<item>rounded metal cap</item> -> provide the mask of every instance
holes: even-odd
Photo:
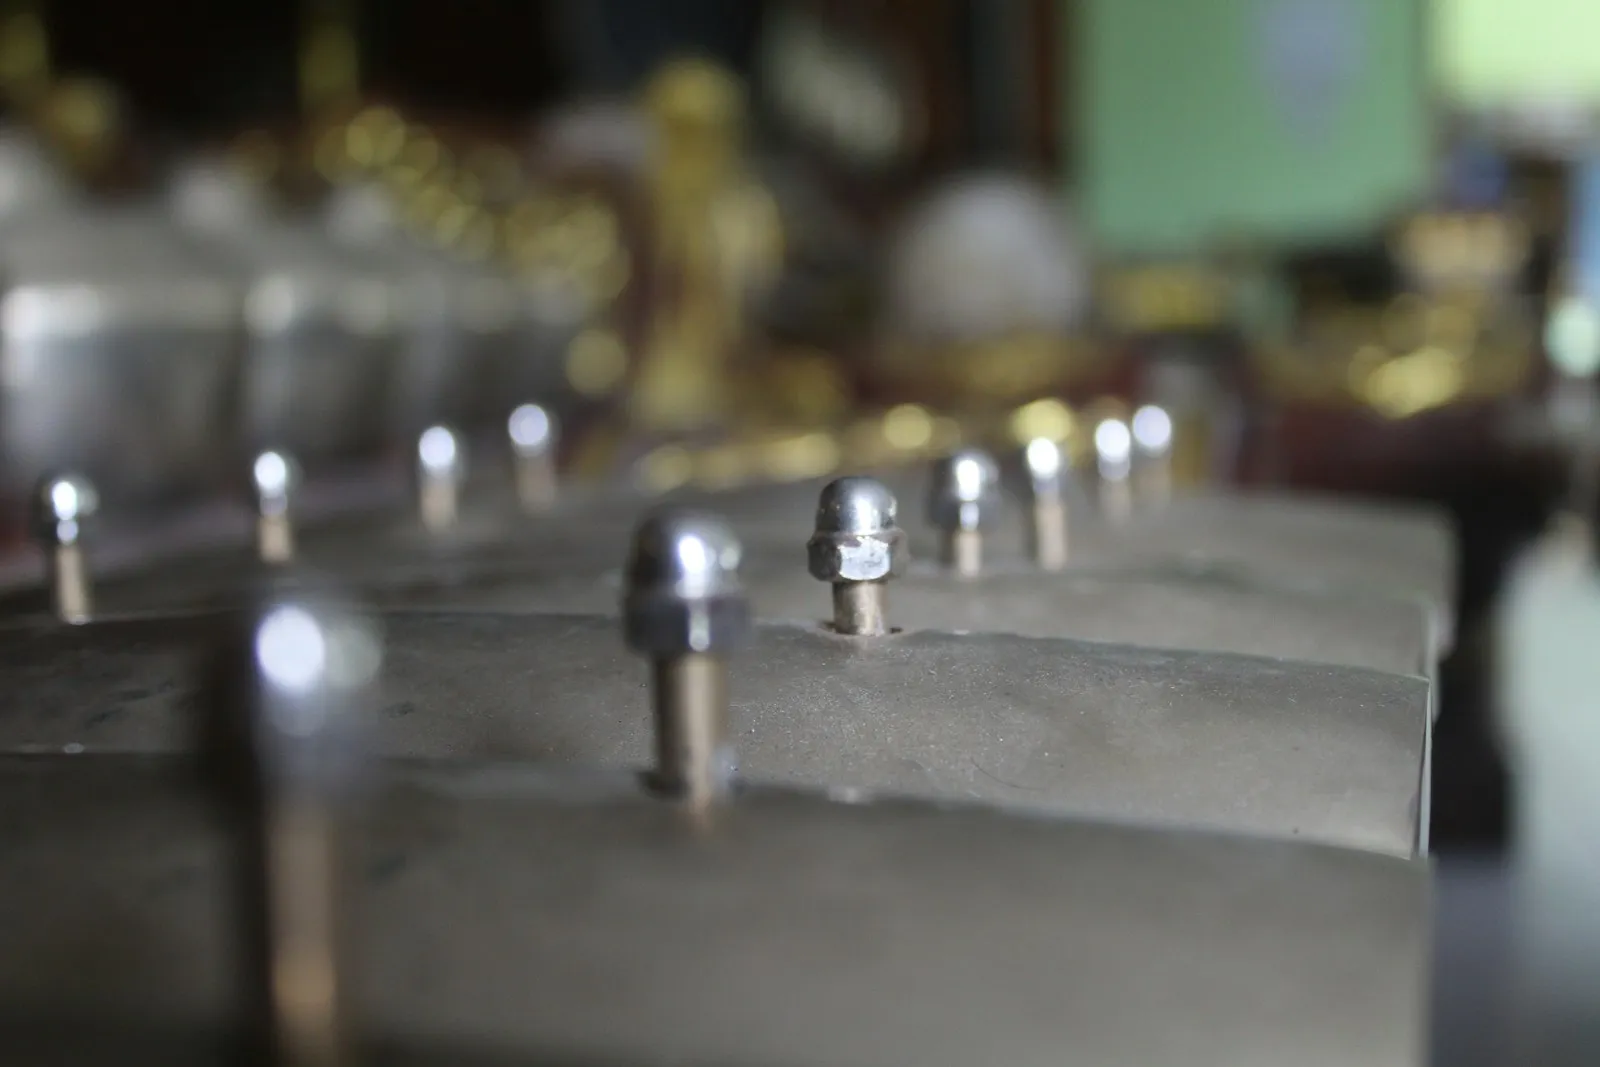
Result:
[[[359,784],[368,755],[367,716],[383,660],[380,628],[372,616],[316,594],[284,592],[265,597],[230,637],[222,661],[233,678],[221,680],[235,698],[221,700],[216,713],[225,719],[235,718],[226,732],[258,783],[293,785],[331,793]]]
[[[1130,423],[1132,442],[1139,455],[1146,458],[1158,458],[1168,455],[1171,451],[1174,435],[1173,421],[1169,413],[1159,405],[1149,404],[1140,407],[1133,415]]]
[[[1071,466],[1069,456],[1057,441],[1046,437],[1036,437],[1028,442],[1023,451],[1023,462],[1034,496],[1060,496]]]
[[[540,405],[529,403],[518,406],[510,415],[507,425],[508,436],[513,449],[519,456],[532,457],[550,453],[556,444],[559,426],[553,415]]]
[[[977,530],[993,518],[998,509],[1000,498],[1000,477],[998,465],[987,452],[974,448],[963,448],[935,463],[928,497],[928,518],[933,525],[942,530]]]
[[[50,545],[71,545],[81,541],[83,523],[98,511],[99,501],[97,490],[86,478],[75,474],[49,476],[40,482],[35,501],[35,526],[39,538]]]
[[[743,547],[728,525],[718,517],[700,512],[670,509],[651,514],[636,529],[625,575],[626,589],[623,605],[625,633],[629,646],[642,653],[660,657],[701,652],[722,652],[737,646],[749,631],[749,608],[739,576]]]
[[[417,453],[419,471],[422,476],[433,479],[457,480],[464,474],[466,461],[465,446],[456,432],[450,428],[442,425],[434,425],[423,431],[418,438]]]
[[[252,482],[259,509],[262,514],[276,514],[286,510],[289,500],[300,481],[300,469],[293,457],[283,451],[267,450],[258,454],[252,465]]]
[[[897,502],[892,492],[880,481],[866,476],[848,476],[833,480],[820,493],[816,515],[815,533],[823,534],[870,535],[897,530]]]
[[[809,573],[819,580],[837,583],[883,580],[902,571],[908,556],[905,534],[897,524],[897,498],[884,484],[870,477],[850,476],[834,480],[823,489],[819,497],[814,533],[807,545]]]

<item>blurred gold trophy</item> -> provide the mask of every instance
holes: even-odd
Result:
[[[747,170],[741,153],[746,94],[732,74],[701,60],[678,60],[659,71],[645,91],[643,103],[655,140],[645,179],[652,222],[654,260],[650,268],[651,313],[628,413],[638,429],[648,432],[689,432],[724,423],[734,408],[736,361],[749,344],[747,306],[775,282],[782,262],[784,242],[778,208],[771,194]]]

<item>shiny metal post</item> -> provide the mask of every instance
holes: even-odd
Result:
[[[466,470],[465,445],[456,432],[446,426],[436,425],[423,431],[418,439],[417,452],[418,499],[420,519],[425,528],[433,532],[442,532],[455,525],[459,514],[459,497]]]
[[[983,557],[983,528],[992,521],[999,508],[999,469],[992,457],[980,449],[968,447],[960,449],[935,463],[929,488],[928,519],[940,532],[942,563],[961,577],[973,577],[981,573]]]
[[[93,604],[91,580],[83,547],[84,525],[98,510],[98,495],[93,485],[77,474],[49,477],[40,484],[35,503],[36,534],[47,557],[53,609],[57,617],[67,623],[80,624],[89,620]]]
[[[295,553],[295,542],[291,514],[292,495],[299,483],[299,469],[292,457],[281,451],[269,450],[258,454],[252,466],[252,478],[257,508],[257,545],[259,558],[265,563],[279,564],[291,562]]]
[[[1114,524],[1124,524],[1131,516],[1133,505],[1131,483],[1133,448],[1132,434],[1128,424],[1119,418],[1106,418],[1095,427],[1093,439],[1098,477],[1098,496],[1101,513],[1107,522]]]
[[[364,723],[383,656],[376,622],[351,610],[306,598],[270,599],[230,634],[219,667],[221,685],[213,710],[217,786],[236,822],[240,916],[246,936],[248,1014],[267,1062],[295,1067],[342,1067],[353,1062],[350,922],[353,912],[345,896],[353,862],[351,837],[368,771],[369,750]]]
[[[1166,409],[1157,404],[1146,404],[1135,411],[1130,423],[1133,451],[1133,480],[1136,500],[1141,509],[1155,510],[1165,506],[1171,498],[1174,438],[1175,434],[1174,421]]]
[[[1035,562],[1043,571],[1058,571],[1066,567],[1069,547],[1068,515],[1065,494],[1069,460],[1062,446],[1052,439],[1040,437],[1029,441],[1023,450],[1023,461],[1029,484],[1031,512],[1030,537],[1030,552]]]
[[[636,530],[628,564],[622,613],[627,644],[650,659],[656,760],[654,779],[658,791],[703,814],[727,793],[734,767],[728,724],[727,657],[749,636],[749,606],[738,575],[743,548],[728,526],[714,515],[666,509],[649,516]]]
[[[554,416],[541,405],[528,403],[515,408],[508,420],[507,431],[513,458],[515,487],[520,507],[527,514],[538,514],[548,511],[555,503],[558,491],[556,460],[559,426]]]

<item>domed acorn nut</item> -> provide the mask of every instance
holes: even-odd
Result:
[[[623,611],[627,643],[635,650],[653,657],[732,651],[745,641],[751,628],[749,606],[739,575],[743,548],[729,527],[718,517],[693,511],[665,510],[648,517],[636,530],[627,569]]]
[[[906,537],[897,522],[897,502],[892,492],[880,482],[869,477],[853,476],[837,479],[824,488],[819,498],[814,533],[807,543],[808,571],[814,578],[832,584],[835,629],[841,633],[864,636],[880,635],[888,631],[886,608],[886,581],[903,572],[910,555]]]
[[[751,629],[749,605],[738,575],[743,547],[724,521],[700,512],[669,510],[650,515],[636,530],[626,572],[622,612],[626,644],[651,659],[657,789],[698,811],[704,811],[727,792],[734,766],[728,730],[727,656],[747,640]]]

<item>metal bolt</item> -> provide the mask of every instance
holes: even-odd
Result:
[[[1170,500],[1172,483],[1172,458],[1174,439],[1174,423],[1169,413],[1159,405],[1149,404],[1141,407],[1135,412],[1131,421],[1131,432],[1135,457],[1134,475],[1135,489],[1142,506],[1153,508],[1162,506]]]
[[[252,466],[252,477],[257,506],[257,542],[259,557],[263,562],[277,564],[292,561],[295,552],[294,533],[291,518],[292,496],[300,481],[299,466],[286,452],[269,450],[258,454]]]
[[[1094,442],[1099,480],[1099,500],[1101,512],[1109,522],[1120,524],[1129,518],[1132,508],[1130,480],[1132,465],[1132,437],[1128,424],[1119,418],[1107,418],[1097,425],[1094,432]]]
[[[1031,440],[1023,450],[1023,459],[1031,491],[1031,551],[1036,564],[1043,570],[1056,571],[1065,567],[1068,556],[1068,530],[1065,485],[1070,462],[1060,445],[1052,439],[1041,437]]]
[[[78,474],[48,477],[41,482],[35,501],[35,523],[37,536],[48,559],[53,608],[58,618],[73,625],[88,621],[92,610],[92,590],[82,543],[85,522],[98,511],[98,495],[92,484]]]
[[[887,581],[902,572],[909,555],[904,532],[897,526],[897,502],[891,491],[875,478],[854,476],[837,479],[824,487],[818,502],[814,532],[807,544],[808,568],[813,577],[831,583],[835,628],[839,633],[860,636],[877,636],[887,633]]]
[[[726,793],[734,766],[728,732],[727,656],[747,638],[750,628],[749,606],[739,578],[742,546],[726,524],[712,515],[669,509],[652,514],[636,529],[627,569],[623,613],[627,645],[652,660],[657,788],[699,812],[708,808]]]
[[[559,427],[555,417],[539,404],[529,403],[517,407],[508,419],[507,430],[513,454],[515,486],[521,507],[529,514],[545,513],[554,503],[558,485],[555,461]]]
[[[418,464],[419,509],[422,523],[430,531],[441,532],[454,525],[459,513],[460,487],[465,478],[466,464],[465,446],[456,433],[448,427],[436,425],[423,431],[418,440],[417,452]]]
[[[928,502],[928,519],[940,531],[942,562],[963,577],[975,576],[982,570],[982,528],[991,522],[999,507],[999,472],[997,464],[989,454],[976,448],[963,448],[936,462],[933,469]]]
[[[271,1063],[331,1067],[352,1062],[349,913],[345,898],[346,875],[355,858],[350,839],[368,776],[370,749],[364,727],[383,655],[376,623],[358,613],[308,598],[275,598],[247,616],[244,627],[230,631],[218,662],[220,689],[211,710],[215,785],[238,833],[237,880],[246,945],[248,1012]]]

